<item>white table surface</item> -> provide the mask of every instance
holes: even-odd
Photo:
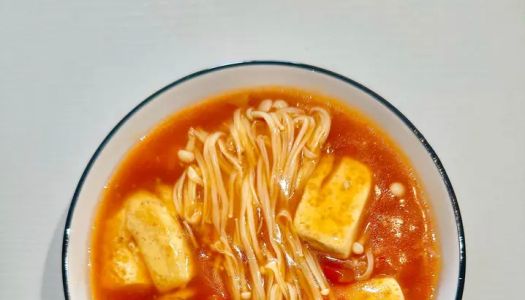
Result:
[[[525,1],[333,1],[238,1],[104,0],[76,1],[55,0],[23,1],[0,0],[0,299],[62,299],[60,257],[64,220],[74,189],[86,163],[108,131],[137,103],[161,87],[182,76],[203,68],[225,63],[253,59],[275,59],[305,62],[328,68],[357,80],[391,101],[423,132],[443,161],[457,193],[465,224],[467,249],[467,276],[464,299],[523,299],[525,280],[525,64]]]

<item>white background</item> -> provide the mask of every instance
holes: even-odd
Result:
[[[0,299],[63,299],[60,266],[60,256],[64,219],[74,189],[86,163],[106,134],[132,107],[159,88],[182,76],[203,68],[225,63],[253,59],[275,59],[305,62],[328,68],[357,80],[391,101],[420,129],[440,156],[454,185],[464,219],[467,247],[467,281],[463,299],[522,299],[525,277],[525,1],[332,1],[207,1],[68,0],[12,1],[0,0]]]

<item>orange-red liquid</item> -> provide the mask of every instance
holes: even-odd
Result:
[[[326,144],[337,155],[347,155],[368,165],[373,173],[373,183],[380,190],[380,196],[373,190],[364,224],[369,224],[369,237],[364,247],[372,247],[375,258],[375,266],[373,276],[388,275],[394,276],[400,284],[407,300],[432,299],[439,274],[439,251],[430,214],[419,183],[409,162],[394,143],[370,120],[333,99],[312,92],[282,87],[266,87],[234,91],[216,96],[172,116],[155,128],[128,153],[116,170],[104,191],[94,226],[91,250],[91,282],[94,299],[155,299],[158,295],[155,290],[138,290],[134,289],[111,291],[102,286],[99,274],[103,273],[104,255],[104,228],[107,220],[121,207],[126,196],[138,189],[153,189],[156,183],[173,184],[182,172],[182,167],[178,162],[177,151],[185,146],[187,139],[187,132],[190,127],[200,127],[210,131],[216,129],[224,122],[230,120],[235,108],[256,104],[264,99],[283,99],[292,105],[304,106],[321,105],[328,109],[332,116],[332,128]],[[222,279],[208,272],[211,261],[201,254],[197,260],[200,272],[188,285],[198,287],[196,299],[207,299],[212,296],[227,295]],[[332,285],[338,285],[338,266],[321,261],[324,271]],[[402,202],[389,192],[389,185],[394,182],[401,182],[407,190]]]

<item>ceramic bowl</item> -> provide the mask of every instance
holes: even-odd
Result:
[[[461,299],[463,290],[466,260],[463,228],[459,208],[451,184],[441,163],[436,154],[423,136],[407,118],[385,99],[362,85],[346,77],[327,70],[309,65],[274,61],[255,61],[226,65],[197,72],[176,81],[155,93],[131,110],[109,133],[98,148],[86,167],[79,182],[72,200],[65,227],[63,243],[63,285],[66,299],[77,300],[90,299],[90,285],[88,264],[91,229],[101,192],[115,168],[126,153],[138,140],[165,118],[184,107],[210,96],[229,90],[247,87],[266,85],[279,85],[292,86],[316,91],[337,98],[358,109],[376,122],[397,143],[410,159],[412,164],[422,181],[434,214],[441,247],[442,267],[437,290],[437,300]]]

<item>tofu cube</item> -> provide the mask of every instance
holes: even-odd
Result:
[[[382,277],[356,283],[346,287],[337,287],[335,292],[337,299],[352,300],[404,300],[404,296],[401,288],[396,280],[391,277]]]
[[[103,261],[102,284],[105,288],[115,290],[126,287],[127,288],[133,286],[134,289],[147,289],[152,288],[153,284],[149,276],[148,271],[142,259],[137,247],[132,238],[125,225],[125,210],[121,209],[116,215],[109,219],[105,226],[105,233],[103,249],[105,257]]]
[[[172,185],[168,185],[161,183],[157,183],[155,187],[155,192],[159,197],[159,198],[166,207],[171,214],[175,217],[177,216],[173,200],[173,187]]]
[[[372,174],[367,166],[351,158],[343,157],[336,165],[336,159],[330,155],[322,158],[318,166],[306,184],[305,189],[294,218],[294,225],[301,238],[320,250],[328,252],[340,258],[346,258],[350,255],[351,247],[357,236],[361,218],[370,193],[372,178]]]
[[[190,249],[181,226],[158,197],[148,192],[137,192],[130,197],[127,204],[126,225],[137,245],[143,257],[151,278],[158,291],[165,292],[186,285],[194,275],[195,268]]]

